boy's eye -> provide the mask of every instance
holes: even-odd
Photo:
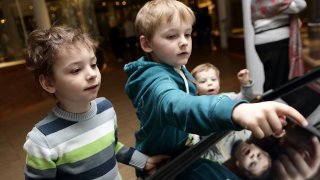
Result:
[[[189,38],[190,36],[191,38],[191,33],[187,33],[186,35],[185,33],[185,37]]]
[[[75,68],[71,70],[70,73],[73,74],[78,74],[76,73],[80,72],[81,69],[79,68]]]
[[[97,64],[92,64],[91,66],[94,70],[97,66]]]
[[[177,37],[177,35],[169,35],[165,38],[169,39],[173,39]]]

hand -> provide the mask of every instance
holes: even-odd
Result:
[[[291,107],[285,104],[280,103],[271,101],[268,102],[254,103],[244,103],[240,104],[234,108],[232,115],[233,121],[237,124],[243,127],[243,128],[251,130],[253,134],[256,138],[262,138],[266,136],[274,135],[278,135],[283,133],[283,128],[286,124],[285,116],[292,117],[296,122],[302,126],[307,126],[308,122],[306,120],[298,111]]]
[[[239,80],[241,85],[245,86],[250,84],[249,70],[247,69],[243,69],[239,71],[237,75],[238,79]]]
[[[288,148],[287,153],[287,155],[281,155],[278,161],[277,159],[274,164],[276,172],[276,175],[278,179],[285,180],[289,179],[292,180],[303,180],[315,177],[319,170],[320,164],[320,145],[319,140],[315,137],[314,136],[312,140],[313,148],[313,153],[309,152],[307,153],[308,155],[305,153],[302,154],[295,150],[291,148]]]
[[[151,175],[155,173],[157,169],[164,165],[170,158],[170,156],[164,155],[157,155],[149,157],[148,156],[148,160],[147,161],[144,169],[148,172],[149,175]]]

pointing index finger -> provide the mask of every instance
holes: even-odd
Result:
[[[283,104],[280,103],[278,108],[277,109],[278,115],[284,115],[288,117],[294,121],[296,123],[304,127],[306,127],[308,125],[308,121],[295,109],[294,108],[287,105]]]

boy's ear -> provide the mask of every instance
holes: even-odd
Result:
[[[140,42],[141,48],[142,48],[144,52],[149,53],[153,52],[152,51],[152,49],[148,40],[143,34],[141,37],[140,35]]]
[[[44,75],[40,75],[39,78],[39,82],[43,89],[49,93],[53,94],[53,92],[54,94],[56,90],[54,85],[53,84],[52,80],[48,78],[48,77]]]

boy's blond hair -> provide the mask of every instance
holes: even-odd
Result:
[[[212,64],[210,63],[203,63],[205,64],[201,64],[195,67],[191,72],[191,73],[193,76],[194,78],[199,72],[206,71],[207,71],[211,69],[215,71],[218,78],[219,78],[220,74],[220,72],[218,68]]]
[[[52,67],[55,62],[56,57],[63,48],[68,48],[68,46],[80,46],[88,49],[92,49],[95,53],[96,48],[94,43],[92,39],[88,35],[84,33],[79,29],[74,29],[66,27],[56,27],[52,27],[48,29],[38,29],[31,32],[28,38],[28,57],[26,61],[26,65],[32,72],[38,81],[40,75],[43,75],[47,77],[53,78],[53,72]]]
[[[139,11],[136,17],[135,23],[135,27],[139,38],[142,34],[143,35],[149,40],[151,39],[155,31],[162,22],[171,22],[175,14],[178,14],[182,21],[186,22],[190,22],[193,24],[195,21],[195,16],[192,10],[187,6],[181,2],[180,2],[176,0],[153,0],[148,2],[147,2]]]

